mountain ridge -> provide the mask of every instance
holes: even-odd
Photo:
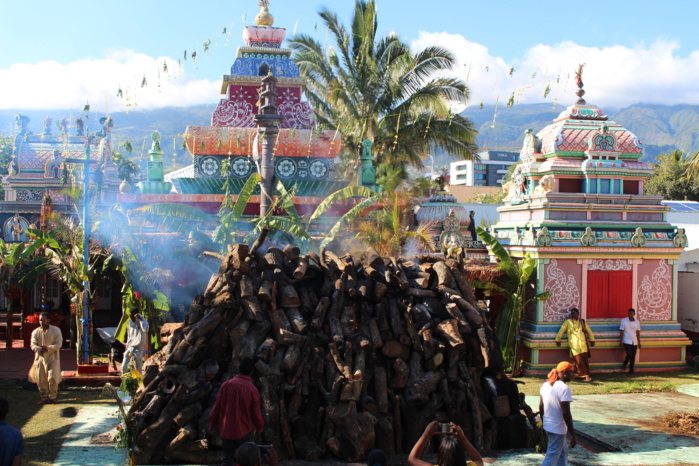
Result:
[[[132,156],[145,162],[150,145],[147,139],[155,129],[161,133],[166,164],[170,170],[191,163],[187,152],[182,146],[182,138],[187,126],[209,125],[216,104],[201,104],[187,107],[166,107],[155,109],[111,113],[114,120],[113,137],[117,146],[129,139],[134,149]],[[618,109],[610,109],[607,114],[610,120],[618,122],[634,133],[644,144],[645,154],[643,160],[653,162],[659,154],[676,149],[682,150],[691,155],[699,150],[699,106],[686,104],[673,106],[641,103]],[[536,133],[555,119],[566,107],[559,104],[539,103],[535,104],[519,104],[511,107],[477,106],[468,107],[462,114],[471,120],[479,131],[478,145],[485,148],[506,147],[518,150],[522,145],[525,131],[530,128]],[[84,113],[67,110],[11,110],[0,110],[0,134],[12,134],[14,117],[18,113],[28,116],[30,120],[29,129],[36,134],[42,131],[44,118],[50,116],[55,121],[61,118],[76,118]],[[94,112],[87,121],[87,126],[96,131],[99,119],[105,114]],[[453,159],[445,154],[435,154],[435,165],[441,165]],[[57,132],[54,122],[53,133]]]

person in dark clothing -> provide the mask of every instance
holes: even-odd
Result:
[[[8,425],[5,419],[9,409],[9,402],[4,398],[0,397],[0,466],[20,466],[22,462],[22,457],[24,452],[23,439],[21,432],[15,428]]]

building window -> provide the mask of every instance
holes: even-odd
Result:
[[[458,164],[460,165],[456,165],[455,168],[457,170],[466,170],[468,166],[467,164]]]
[[[485,174],[474,174],[474,179],[479,180],[485,180],[486,178]]]
[[[486,168],[485,164],[475,164],[474,167],[475,170],[485,170]]]
[[[466,180],[466,175],[464,174],[457,174],[456,179],[459,180]]]

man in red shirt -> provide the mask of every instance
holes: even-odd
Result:
[[[260,398],[258,390],[253,384],[250,378],[254,368],[254,361],[250,358],[244,358],[239,367],[240,374],[222,384],[218,393],[210,418],[210,430],[218,429],[223,441],[224,459],[222,465],[235,465],[235,454],[239,446],[247,442],[254,441],[254,437],[262,432],[264,425],[260,407]]]

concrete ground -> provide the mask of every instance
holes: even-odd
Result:
[[[672,411],[699,412],[699,384],[680,386],[679,392],[575,396],[571,406],[576,429],[580,432],[579,439],[580,445],[570,450],[569,463],[576,465],[699,465],[699,438],[672,433],[664,428],[663,417]],[[79,410],[54,465],[97,465],[106,466],[127,464],[126,454],[123,448],[115,452],[113,443],[102,443],[107,439],[105,434],[114,434],[117,423],[116,412],[118,408],[114,406],[100,405],[83,407]],[[0,347],[0,378],[25,378],[32,359],[31,351],[24,349],[6,350]],[[500,465],[540,465],[544,456],[527,450],[496,451],[484,457],[486,462]],[[75,370],[75,350],[61,350],[62,369]],[[286,466],[298,466],[310,464],[302,461],[281,462]],[[527,401],[535,410],[538,405],[538,397],[528,397]],[[406,464],[405,457],[391,458],[390,464]],[[620,451],[603,451],[605,444]],[[338,465],[343,463],[317,462],[313,464]]]

